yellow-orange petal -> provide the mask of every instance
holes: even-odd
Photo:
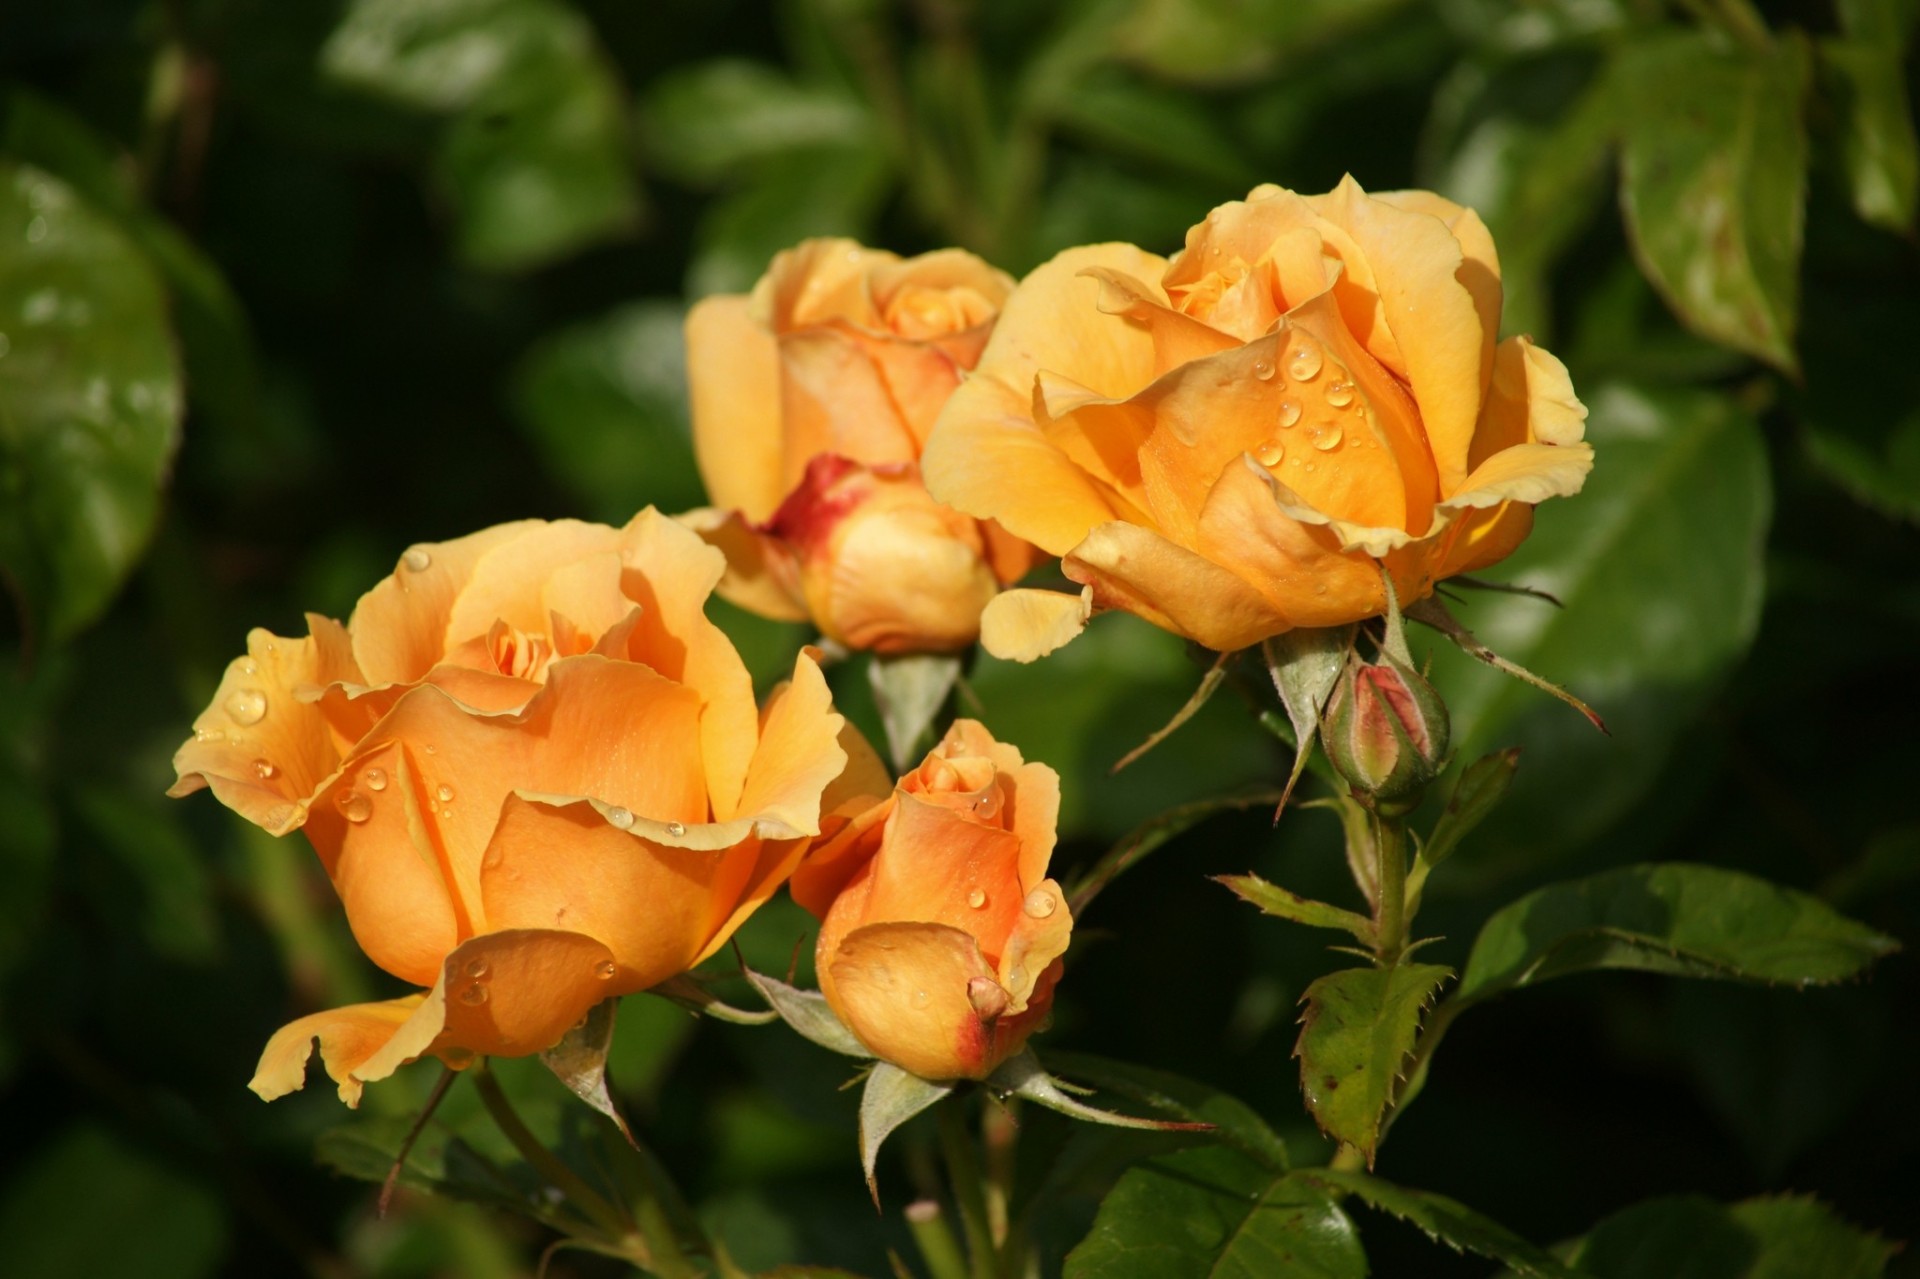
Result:
[[[1475,211],[1428,190],[1403,190],[1374,193],[1372,198],[1408,211],[1428,214],[1440,220],[1459,243],[1463,260],[1455,276],[1473,297],[1485,336],[1481,374],[1483,396],[1492,373],[1493,343],[1499,332],[1503,305],[1503,291],[1498,253],[1491,234]]]
[[[847,762],[841,772],[823,791],[820,805],[823,813],[839,811],[864,799],[870,804],[882,801],[891,793],[894,785],[893,774],[872,745],[852,720],[845,720],[835,740],[846,755]]]
[[[784,839],[818,834],[821,794],[846,766],[847,758],[837,741],[845,718],[832,710],[832,696],[814,658],[804,651],[796,659],[791,680],[769,700],[761,715],[759,746],[749,770],[740,808],[765,838]]]
[[[1231,570],[1171,542],[1152,530],[1115,521],[1097,526],[1062,561],[1066,576],[1091,588],[1095,609],[1117,608],[1132,612],[1166,629],[1219,651],[1237,651],[1285,628],[1290,623],[1256,589]]]
[[[560,599],[560,611],[583,623],[593,618],[609,625],[628,610],[620,591],[620,533],[609,526],[574,520],[560,520],[538,525],[515,538],[491,546],[474,561],[471,573],[455,599],[447,619],[444,638],[447,651],[474,637],[487,635],[497,620],[528,634],[544,633],[557,604],[548,591],[556,579],[569,585]]]
[[[726,601],[749,612],[775,621],[800,622],[809,618],[799,579],[799,569],[792,548],[780,539],[766,535],[747,522],[741,512],[709,507],[685,512],[673,517],[727,557],[727,570],[714,592]]]
[[[495,526],[451,541],[415,545],[400,557],[393,572],[360,598],[349,621],[354,656],[366,684],[373,686],[417,681],[446,654],[447,624],[457,598],[465,587],[476,563],[490,550],[542,527],[542,521],[527,520]]]
[[[865,899],[865,880],[859,877],[878,851],[884,828],[896,805],[891,793],[877,803],[860,808],[842,818],[836,827],[827,831],[812,845],[790,880],[790,892],[797,904],[823,922],[847,893],[858,893],[858,900],[849,899],[843,908],[846,919],[858,919]]]
[[[782,492],[790,492],[802,482],[809,461],[821,453],[832,453],[872,465],[914,463],[919,452],[918,439],[868,347],[885,339],[866,339],[844,323],[824,323],[781,335],[778,340],[783,438]],[[936,351],[926,351],[923,358],[951,370],[946,358]]]
[[[972,934],[989,960],[1000,955],[1025,894],[1019,876],[1021,850],[1017,835],[1010,830],[970,819],[954,809],[903,790],[889,819],[883,854],[874,861],[873,877],[861,918],[875,920],[905,920],[945,924]]]
[[[1474,295],[1456,278],[1465,259],[1460,244],[1443,221],[1429,213],[1410,211],[1371,198],[1348,176],[1334,191],[1318,199],[1318,212],[1350,234],[1372,268],[1384,314],[1403,357],[1432,449],[1443,496],[1455,492],[1467,474],[1467,460],[1480,408],[1485,351],[1497,337],[1483,326]]]
[[[1083,632],[1092,613],[1092,595],[1087,588],[1077,595],[1051,590],[1019,589],[1000,592],[981,613],[980,643],[993,657],[1029,663],[1062,647]]]
[[[732,295],[706,298],[692,307],[685,324],[692,431],[697,464],[707,491],[717,507],[742,510],[750,521],[769,518],[782,499],[782,441],[778,352],[773,334],[754,318],[748,297]]]
[[[880,1057],[916,1075],[933,1080],[985,1077],[1005,1054],[996,1051],[994,1023],[982,1018],[968,998],[969,984],[976,978],[996,979],[973,937],[960,929],[934,923],[884,923],[859,928],[845,936],[823,966],[823,985],[835,1010],[863,1043]]]
[[[362,675],[354,662],[347,631],[331,619],[309,614],[310,636],[284,639],[259,628],[249,633],[247,654],[230,662],[209,706],[194,720],[194,734],[173,756],[177,779],[167,794],[180,797],[210,785],[219,801],[274,835],[282,834],[305,821],[307,802],[321,782],[338,766],[341,751],[352,743],[334,732],[324,711],[316,703],[320,690],[339,683],[357,683]]]
[[[1015,1015],[1026,1012],[1030,1004],[1051,989],[1042,983],[1053,963],[1067,951],[1073,922],[1064,892],[1056,881],[1046,878],[1032,885],[1026,892],[1019,911],[1012,913],[1008,933],[1002,944],[997,969],[999,982],[1010,998],[1005,1013]]]
[[[357,1108],[362,1092],[362,1080],[354,1073],[391,1040],[422,1004],[426,996],[417,994],[393,1000],[348,1006],[305,1016],[281,1028],[269,1039],[248,1087],[264,1100],[271,1101],[304,1087],[307,1064],[317,1040],[324,1069],[337,1086],[340,1098],[347,1106]]]
[[[446,953],[477,927],[468,902],[458,892],[445,841],[434,838],[436,800],[407,742],[393,740],[360,752],[316,797],[305,829],[342,902],[356,941],[373,962],[400,979],[423,987],[432,985]]]

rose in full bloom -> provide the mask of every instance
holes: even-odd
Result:
[[[837,830],[830,829],[791,880],[792,896],[823,922],[815,957],[820,988],[834,1011],[875,1055],[927,1079],[982,1078],[1021,1047],[1047,1015],[1073,924],[1061,887],[1046,875],[1055,840],[1059,800],[1058,776],[1046,765],[1024,762],[1016,748],[997,742],[977,721],[959,720],[919,766],[900,780],[890,796],[865,807]]]
[[[1009,301],[975,372],[948,401],[921,462],[933,496],[1062,556],[1065,574],[1087,588],[1081,597],[1021,591],[999,596],[985,618],[984,640],[991,650],[1030,659],[1075,635],[1091,609],[1123,608],[1209,647],[1229,652],[1291,628],[1336,626],[1384,611],[1383,564],[1404,602],[1428,596],[1440,579],[1489,566],[1509,554],[1529,533],[1534,503],[1578,491],[1592,463],[1581,406],[1561,362],[1523,336],[1496,342],[1502,301],[1498,260],[1489,233],[1474,212],[1426,191],[1367,194],[1350,177],[1327,196],[1303,196],[1269,185],[1212,212],[1171,260],[1122,243],[1070,249],[1030,274]]]
[[[800,655],[789,683],[760,709],[741,658],[703,609],[725,566],[720,555],[673,521],[647,510],[622,529],[584,523],[525,521],[406,551],[394,572],[361,598],[348,625],[310,614],[308,637],[287,639],[256,629],[176,756],[176,796],[209,786],[222,802],[275,835],[303,828],[332,880],[359,945],[376,964],[420,993],[303,1016],[271,1037],[251,1086],[268,1100],[300,1087],[314,1039],[344,1101],[356,1105],[363,1085],[424,1054],[462,1066],[478,1055],[522,1056],[551,1047],[600,1000],[650,987],[710,955],[789,875],[818,829],[823,793],[845,764],[839,717],[811,655]]]
[[[926,494],[917,464],[934,420],[983,347],[1013,281],[970,254],[951,249],[906,260],[841,239],[818,239],[780,254],[751,294],[707,298],[692,309],[686,327],[695,448],[713,507],[682,517],[727,554],[731,567],[720,593],[742,606],[771,618],[812,621],[824,634],[850,647],[886,653],[956,650],[975,641],[981,610],[1000,588],[1033,567],[1035,550],[991,524],[943,507]]]

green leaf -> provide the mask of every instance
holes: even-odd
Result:
[[[1154,1131],[1204,1131],[1213,1126],[1205,1121],[1171,1121],[1128,1115],[1101,1109],[1079,1101],[1063,1089],[1041,1064],[1030,1047],[1001,1064],[985,1081],[985,1085],[1003,1100],[1009,1097],[1019,1097],[1079,1120],[1112,1127]]]
[[[539,265],[631,227],[641,207],[620,85],[584,18],[558,0],[451,0],[425,7],[408,0],[355,0],[321,52],[323,70],[334,82],[446,119],[434,169],[459,211],[458,238],[463,257],[481,268],[509,270]]]
[[[1757,1198],[1728,1206],[1693,1196],[1677,1196],[1644,1202],[1604,1220],[1573,1250],[1569,1260],[1595,1279],[1636,1279],[1654,1274],[1682,1279],[1879,1279],[1896,1249],[1892,1244],[1852,1227],[1814,1199],[1786,1196]]]
[[[159,281],[130,240],[67,184],[34,167],[0,162],[0,298],[0,419],[0,572],[18,599],[28,628],[53,643],[64,640],[101,613],[138,559],[157,519],[160,491],[180,435],[181,389]]]
[[[1090,1233],[1065,1259],[1065,1279],[1184,1279],[1201,1274],[1216,1279],[1363,1279],[1369,1269],[1353,1223],[1330,1197],[1300,1175],[1277,1172],[1230,1148],[1204,1147],[1164,1156],[1130,1169],[1104,1198]]]
[[[1585,698],[1605,717],[1614,737],[1603,737],[1572,710],[1442,644],[1434,647],[1431,678],[1449,702],[1456,750],[1469,759],[1506,745],[1520,746],[1526,764],[1499,810],[1486,820],[1445,881],[1450,890],[1510,873],[1532,874],[1595,836],[1670,772],[1668,753],[1724,670],[1744,653],[1756,630],[1765,591],[1763,550],[1771,511],[1770,473],[1758,429],[1728,398],[1700,392],[1643,390],[1615,384],[1588,391],[1597,466],[1580,496],[1539,507],[1532,537],[1497,570],[1503,579],[1548,590],[1565,605],[1557,609],[1529,597],[1479,592],[1453,606],[1455,615],[1492,649]]]
[[[962,659],[956,654],[918,653],[893,656],[873,655],[868,666],[869,680],[888,743],[890,759],[895,772],[906,772],[933,741],[936,722],[961,673]]]
[[[1315,1168],[1300,1175],[1332,1191],[1353,1194],[1371,1206],[1410,1223],[1435,1240],[1457,1251],[1486,1257],[1504,1263],[1512,1274],[1530,1279],[1573,1279],[1574,1273],[1550,1255],[1495,1222],[1450,1198],[1430,1192],[1401,1187],[1363,1173]]]
[[[1120,55],[1159,75],[1185,82],[1210,85],[1248,80],[1269,69],[1283,55],[1299,56],[1338,40],[1406,5],[1406,0],[1136,0],[1129,16],[1115,36]]]
[[[821,992],[802,990],[748,968],[746,977],[785,1022],[807,1039],[834,1052],[861,1058],[871,1058],[873,1054],[836,1015]]]
[[[540,1053],[540,1059],[568,1089],[594,1109],[611,1120],[630,1144],[634,1140],[629,1125],[611,1095],[607,1070],[619,1000],[611,997],[594,1006],[580,1023],[568,1030],[558,1043]]]
[[[1372,946],[1375,934],[1373,922],[1360,914],[1320,902],[1302,898],[1255,875],[1214,877],[1244,900],[1268,914],[1312,927],[1349,932],[1363,944]]]
[[[1048,1062],[1061,1076],[1127,1097],[1172,1118],[1213,1125],[1215,1137],[1275,1171],[1285,1172],[1291,1165],[1286,1145],[1257,1112],[1243,1102],[1209,1085],[1166,1072],[1089,1054],[1048,1050]]]
[[[1518,768],[1520,752],[1516,747],[1484,755],[1462,771],[1442,813],[1419,854],[1421,880],[1456,848],[1458,844],[1490,815],[1506,795]]]
[[[1382,1124],[1425,1012],[1452,970],[1438,965],[1402,964],[1389,968],[1355,968],[1336,971],[1312,982],[1302,998],[1307,1006],[1295,1054],[1300,1060],[1303,1095],[1316,1121],[1328,1135],[1357,1148],[1371,1164]]]
[[[722,59],[671,72],[655,82],[640,109],[645,152],[656,168],[680,180],[701,185],[719,182],[751,164],[812,147],[877,148],[873,120],[859,102],[822,85],[799,84],[777,69],[744,60]]]
[[[583,503],[585,515],[619,525],[648,504],[673,513],[704,504],[704,489],[695,466],[688,421],[682,307],[672,301],[642,301],[545,337],[524,356],[512,374],[511,394],[516,412],[550,472]]]
[[[1694,32],[1627,44],[1615,66],[1614,100],[1623,114],[1622,203],[1634,249],[1647,275],[1685,322],[1703,335],[1793,372],[1808,146],[1802,108],[1810,71],[1806,46],[1796,35],[1781,36],[1765,51],[1724,49],[1708,33]]]
[[[1261,648],[1272,680],[1294,730],[1296,754],[1283,794],[1282,807],[1308,765],[1317,736],[1321,714],[1343,670],[1355,636],[1354,625],[1329,628],[1296,628],[1265,640]]]
[[[887,1137],[904,1123],[949,1095],[956,1086],[952,1081],[940,1082],[925,1080],[887,1062],[875,1062],[867,1077],[861,1100],[859,1123],[859,1140],[863,1170],[877,1208],[879,1199],[875,1169],[878,1153]]]
[[[398,1185],[446,1197],[532,1215],[527,1191],[490,1159],[456,1137],[430,1127],[408,1153],[398,1178]],[[316,1140],[315,1156],[319,1163],[344,1175],[378,1185],[384,1183],[413,1123],[405,1116],[364,1118],[325,1129]]]
[[[47,1279],[93,1279],[104,1274],[123,1279],[196,1279],[216,1273],[226,1246],[221,1200],[204,1187],[128,1145],[103,1128],[88,1123],[72,1126],[13,1174],[0,1207],[0,1274]]]
[[[1854,209],[1863,220],[1898,233],[1911,228],[1920,199],[1920,141],[1916,136],[1899,47],[1859,41],[1821,40],[1816,48],[1825,80],[1837,98],[1842,116],[1842,151]]]
[[[1612,968],[1800,986],[1827,984],[1851,978],[1898,947],[1897,942],[1835,912],[1817,898],[1741,873],[1709,866],[1669,863],[1631,866],[1538,890],[1494,913],[1478,935],[1454,998],[1465,1003],[1574,972]]]

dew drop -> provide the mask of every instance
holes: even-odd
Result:
[[[1344,381],[1336,381],[1329,384],[1326,390],[1326,399],[1328,404],[1336,408],[1343,408],[1352,403],[1354,399],[1354,390],[1352,384]]]
[[[429,744],[425,746],[425,753],[429,755],[433,755],[437,753],[437,748],[433,745]]]
[[[634,815],[629,809],[617,806],[609,809],[606,814],[608,822],[619,829],[625,830],[631,828],[635,819]]]
[[[459,998],[462,1003],[471,1006],[477,1006],[485,1004],[489,998],[488,988],[483,984],[476,982],[466,986],[461,990]]]
[[[595,974],[600,980],[605,981],[611,980],[616,976],[618,969],[614,961],[608,960],[599,963],[595,968]]]
[[[467,976],[476,981],[485,981],[490,974],[490,964],[485,958],[475,957],[467,962],[465,969]]]
[[[686,832],[686,828],[684,824],[678,821],[671,821],[666,824],[666,829],[670,836],[677,837],[684,836]]]
[[[1291,428],[1297,424],[1301,416],[1301,407],[1297,402],[1290,400],[1284,400],[1278,408],[1278,425],[1283,429]]]
[[[256,662],[250,658],[242,660],[239,667],[241,674],[251,677],[258,674],[258,666]]]
[[[451,786],[443,783],[436,788],[435,795],[442,804],[449,804],[455,799],[455,791]]]
[[[1285,456],[1284,444],[1276,439],[1269,439],[1258,446],[1254,453],[1255,458],[1262,466],[1271,468],[1279,465]]]
[[[227,735],[223,730],[201,727],[194,730],[194,739],[198,742],[204,743],[225,742]]]
[[[362,779],[365,786],[370,790],[377,792],[384,791],[388,784],[388,778],[386,773],[382,768],[375,767],[367,770]]]
[[[265,715],[267,710],[267,698],[261,690],[244,688],[235,690],[225,701],[224,708],[229,718],[239,725],[248,726],[258,723]]]
[[[1310,462],[1305,464],[1303,469],[1309,473],[1313,472],[1316,468],[1314,463]]]
[[[1022,966],[1017,965],[1009,971],[1007,985],[1010,990],[1017,991],[1026,986],[1028,979],[1026,969]]]
[[[258,758],[252,761],[253,772],[262,780],[270,780],[277,775],[278,769],[271,761],[265,758]]]
[[[1312,439],[1313,448],[1322,452],[1329,452],[1339,447],[1344,437],[1344,432],[1342,427],[1336,423],[1329,426],[1315,434]]]
[[[988,900],[988,896],[984,890],[975,887],[967,896],[967,902],[970,907],[977,910],[986,907]]]
[[[1318,375],[1322,367],[1322,359],[1319,352],[1309,347],[1303,347],[1294,351],[1290,359],[1289,374],[1295,380],[1310,380]]]
[[[429,552],[421,548],[415,547],[405,552],[402,557],[402,563],[409,571],[417,573],[426,571],[431,565],[432,558]]]
[[[373,807],[371,799],[357,791],[350,790],[341,793],[336,799],[336,805],[342,815],[350,822],[357,824],[364,823],[372,817]]]
[[[1048,918],[1055,913],[1058,904],[1054,895],[1044,889],[1034,889],[1024,900],[1023,907],[1025,914],[1036,919]]]
[[[1272,361],[1265,358],[1261,358],[1256,360],[1253,366],[1253,371],[1256,378],[1262,381],[1269,381],[1274,375],[1275,369]]]
[[[916,1009],[926,1009],[930,1003],[930,994],[924,990],[916,990],[911,998],[912,1006]]]

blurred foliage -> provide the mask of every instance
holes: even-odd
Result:
[[[1766,899],[1812,929],[1841,911],[1912,947],[1920,898],[1912,681],[1920,628],[1920,367],[1903,349],[1920,324],[1912,0],[1076,0],[1052,6],[997,0],[76,0],[0,8],[0,838],[1,1274],[396,1276],[528,1274],[552,1235],[511,1212],[551,1208],[466,1087],[455,1088],[405,1167],[394,1213],[376,1217],[370,1187],[434,1080],[424,1064],[373,1090],[353,1117],[320,1085],[266,1108],[241,1087],[265,1036],[296,1014],[394,990],[359,957],[314,860],[207,803],[167,804],[168,757],[250,625],[294,631],[304,609],[342,617],[403,546],[527,515],[609,519],[702,501],[688,437],[678,318],[698,295],[748,287],[777,249],[825,232],[910,251],[958,242],[1019,273],[1067,244],[1121,238],[1170,252],[1208,208],[1262,181],[1322,191],[1350,170],[1370,189],[1427,185],[1479,209],[1502,248],[1510,328],[1563,355],[1589,406],[1599,462],[1584,496],[1542,509],[1534,538],[1495,573],[1561,600],[1475,593],[1458,611],[1483,639],[1595,703],[1615,736],[1450,651],[1432,653],[1462,760],[1519,745],[1513,791],[1429,885],[1423,960],[1464,970],[1483,923],[1518,947],[1547,944],[1507,902],[1552,883],[1661,860],[1768,877],[1808,895]],[[1182,1102],[1243,1132],[1241,1145],[1075,1128],[1054,1114],[1023,1114],[1017,1203],[1049,1274],[1264,1273],[1306,1237],[1324,1274],[1550,1273],[1530,1239],[1596,1275],[1673,1273],[1677,1247],[1711,1275],[1876,1275],[1912,1218],[1920,1144],[1902,1066],[1920,1053],[1912,959],[1884,963],[1865,983],[1795,995],[1610,973],[1513,992],[1453,1031],[1369,1184],[1316,1182],[1300,1171],[1324,1159],[1289,1061],[1297,1001],[1336,964],[1320,936],[1261,917],[1204,876],[1252,871],[1313,899],[1354,906],[1331,817],[1294,808],[1276,828],[1256,809],[1184,825],[1088,908],[1047,1044],[1206,1079]],[[718,1246],[753,1271],[796,1260],[877,1275],[911,1251],[899,1204],[931,1187],[931,1125],[909,1122],[881,1156],[884,1216],[864,1201],[845,1062],[780,1029],[720,1025],[643,995],[625,1001],[609,1059],[616,1092]],[[1236,678],[1175,735],[1116,778],[1108,768],[1185,703],[1207,662],[1147,625],[1112,616],[1041,666],[978,661],[962,689],[998,734],[1063,773],[1062,875],[1078,873],[1141,820],[1243,785],[1275,785],[1293,756],[1245,712],[1258,687]],[[528,1061],[498,1070],[526,1119],[616,1197],[638,1168],[557,1082]],[[755,967],[808,980],[808,917],[776,901],[740,938]],[[806,634],[716,607],[764,687]],[[1608,954],[1684,967],[1701,937],[1634,914]],[[858,661],[833,672],[841,703],[878,737],[872,690]],[[1154,1271],[1129,1247],[1160,1221],[1199,1227]],[[617,1262],[570,1250],[548,1259],[552,1276],[618,1274]]]

